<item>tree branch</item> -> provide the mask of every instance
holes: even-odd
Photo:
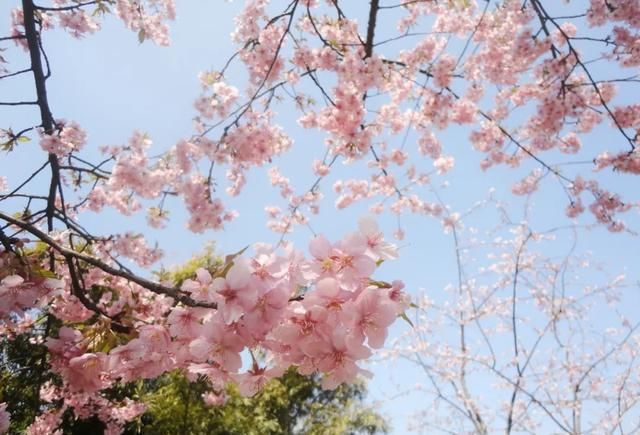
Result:
[[[51,237],[31,224],[10,216],[0,211],[0,219],[18,227],[38,238],[38,240],[46,244],[66,258],[74,258],[87,263],[99,269],[108,274],[126,279],[154,293],[171,297],[188,306],[201,307],[216,309],[218,305],[195,301],[190,297],[177,288],[169,287],[146,279],[132,273],[115,268],[101,260],[86,254],[80,253],[65,247],[61,245]]]

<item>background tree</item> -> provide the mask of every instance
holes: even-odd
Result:
[[[149,404],[149,409],[141,417],[141,424],[132,429],[132,433],[164,434],[179,433],[210,434],[323,434],[327,433],[354,434],[367,434],[386,433],[388,429],[384,420],[377,414],[360,403],[364,393],[364,386],[360,383],[342,385],[334,390],[322,390],[318,376],[304,377],[291,370],[279,378],[271,380],[254,398],[242,397],[232,386],[224,396],[224,404],[207,406],[200,395],[207,394],[200,383],[191,383],[178,373],[167,375],[151,382],[152,386],[142,397],[144,402]]]
[[[404,391],[410,398],[422,400],[422,406],[414,414],[410,425],[415,431],[485,434],[498,432],[513,433],[632,433],[637,431],[639,384],[629,378],[639,369],[636,349],[640,324],[634,304],[638,294],[638,283],[627,276],[624,269],[603,261],[580,244],[579,236],[584,229],[573,226],[538,228],[490,199],[464,214],[450,232],[452,262],[457,265],[458,275],[443,289],[443,293],[424,291],[415,301],[417,308],[412,318],[415,326],[393,342],[388,353],[390,367],[409,365],[422,373],[419,387]],[[475,215],[495,212],[497,225],[478,226]]]

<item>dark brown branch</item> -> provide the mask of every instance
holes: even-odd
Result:
[[[0,102],[0,106],[13,106],[32,105],[36,105],[39,103],[36,101],[22,101],[18,102]]]
[[[83,7],[95,4],[99,4],[103,0],[95,0],[73,5],[57,7],[47,7],[36,5],[33,7],[38,10],[56,12],[66,11],[70,11],[83,8]]]
[[[33,0],[22,0],[23,10],[25,35],[27,42],[36,91],[37,99],[44,133],[49,135],[53,134],[55,125],[48,102],[46,86],[46,79],[43,70],[41,55],[40,35],[36,28],[35,9]],[[57,156],[51,152],[48,157],[49,164],[51,168],[51,176],[46,213],[47,219],[47,227],[49,231],[53,231],[53,223],[55,207],[56,194],[60,180],[59,165]],[[49,264],[50,269],[53,273],[55,267],[53,252],[50,257]]]
[[[99,269],[108,274],[122,278],[132,282],[154,293],[171,297],[186,305],[216,309],[218,305],[199,302],[194,300],[182,292],[179,288],[169,287],[146,279],[132,273],[121,270],[111,266],[103,261],[92,256],[77,252],[61,245],[51,237],[31,224],[18,219],[4,213],[0,211],[0,219],[18,227],[34,236],[40,241],[46,244],[66,258],[75,258]]]
[[[25,36],[27,41],[31,63],[31,69],[33,73],[36,90],[37,100],[37,104],[39,105],[42,122],[45,134],[53,134],[54,123],[49,106],[48,101],[44,75],[39,44],[39,34],[36,28],[35,15],[35,8],[32,0],[22,0],[24,20]]]
[[[123,325],[118,322],[111,316],[106,313],[92,301],[87,297],[78,277],[78,271],[73,261],[73,258],[69,256],[65,256],[65,258],[68,268],[71,281],[72,294],[78,298],[78,299],[87,309],[107,318],[110,320],[110,328],[114,331],[124,333],[130,332],[131,328],[127,326]]]
[[[11,73],[10,73],[0,76],[0,79],[4,79],[8,78],[22,74],[29,72],[32,69],[28,68],[26,69],[21,70]]]
[[[5,195],[0,196],[0,202],[4,199],[11,198],[16,193],[23,187],[27,184],[41,172],[48,164],[48,162],[46,162],[43,164],[24,181],[10,192]]]
[[[14,36],[4,37],[0,37],[0,42],[4,41],[13,40],[23,39],[26,37],[23,35],[16,35]]]
[[[379,9],[379,0],[371,0],[370,5],[366,39],[364,47],[365,49],[365,59],[371,57],[373,51],[375,32],[377,18],[377,14]]]
[[[78,167],[71,165],[61,165],[58,167],[62,170],[66,170],[73,171],[81,173],[89,173],[96,177],[101,179],[108,180],[109,178],[110,177],[104,175],[97,172],[93,169]]]
[[[17,243],[19,239],[15,238],[11,238],[7,237],[3,230],[0,227],[0,243],[4,248],[6,252],[14,252],[13,245]]]

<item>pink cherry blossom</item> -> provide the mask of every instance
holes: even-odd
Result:
[[[200,336],[194,340],[189,344],[189,349],[196,361],[202,362],[211,360],[218,364],[223,369],[233,372],[239,370],[242,364],[240,354],[244,346],[238,335],[226,325],[215,320],[211,320],[203,324],[200,330]]]
[[[244,396],[252,396],[262,389],[263,386],[271,379],[281,376],[284,372],[284,368],[270,368],[260,367],[256,364],[248,372],[233,376],[233,377],[237,383],[240,393]]]
[[[221,406],[225,404],[227,399],[226,395],[223,393],[207,392],[209,393],[203,393],[202,397],[205,404],[210,407],[216,407]]]
[[[322,384],[324,388],[331,389],[335,388],[340,384],[352,380],[359,374],[366,374],[367,372],[357,366],[356,361],[370,356],[371,352],[368,348],[361,344],[360,341],[349,336],[344,329],[334,329],[330,334],[327,341],[311,341],[304,344],[305,353],[315,360],[318,369],[328,374],[323,379]]]
[[[106,366],[107,358],[105,354],[101,353],[87,353],[69,360],[67,369],[65,375],[67,381],[70,387],[75,390],[79,390],[90,393],[105,387],[106,385],[103,379]]]
[[[4,434],[8,432],[10,423],[10,414],[7,412],[6,407],[6,403],[0,403],[0,434]]]
[[[48,410],[36,417],[35,421],[26,429],[26,434],[31,435],[62,435],[62,430],[58,429],[62,422],[62,412],[60,411]]]
[[[256,303],[257,297],[256,289],[250,285],[251,271],[246,263],[242,261],[237,261],[231,268],[225,278],[217,278],[212,281],[211,285],[211,289],[213,293],[212,299],[218,303],[219,309],[222,314],[224,321],[228,324],[238,321],[242,315],[244,311],[252,307]]]
[[[396,320],[396,306],[388,299],[381,296],[382,290],[368,288],[362,292],[354,302],[350,309],[345,309],[345,317],[348,316],[345,323],[352,325],[352,333],[356,336],[366,336],[368,345],[374,349],[382,347],[386,338],[388,327]]]
[[[359,220],[359,227],[360,233],[367,237],[367,254],[376,260],[388,260],[397,258],[397,251],[393,245],[385,241],[383,233],[379,229],[377,224],[373,219],[367,218],[363,218]]]

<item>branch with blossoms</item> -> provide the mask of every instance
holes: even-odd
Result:
[[[31,65],[12,71],[0,56],[1,81],[32,74],[37,98],[1,102],[2,107],[37,107],[41,119],[25,128],[0,130],[4,151],[29,146],[30,135],[37,131],[43,155],[39,167],[17,182],[0,177],[1,259],[2,328],[12,334],[34,325],[29,313],[40,310],[54,327],[38,337],[47,344],[43,359],[61,379],[61,388],[45,388],[44,396],[65,404],[40,416],[33,428],[54,430],[64,408],[79,414],[90,412],[78,404],[86,393],[92,407],[108,407],[101,391],[122,381],[151,378],[175,367],[207,378],[214,386],[235,380],[248,395],[291,364],[304,373],[323,371],[327,388],[363,373],[357,363],[383,344],[388,326],[408,306],[399,283],[386,283],[371,278],[378,264],[396,254],[371,222],[335,244],[319,236],[312,239],[309,260],[285,243],[285,236],[318,212],[330,181],[338,210],[365,202],[373,213],[412,213],[440,220],[458,245],[458,219],[431,189],[435,180],[447,181],[460,152],[443,138],[446,131],[464,131],[478,154],[481,168],[512,167],[519,178],[510,188],[514,195],[528,196],[541,189],[550,174],[568,198],[566,215],[576,219],[588,208],[596,222],[615,232],[630,230],[619,216],[637,206],[611,185],[610,174],[634,176],[640,171],[637,143],[640,120],[639,105],[625,103],[624,92],[637,89],[637,76],[624,71],[640,65],[637,40],[639,8],[634,2],[591,0],[575,7],[581,10],[567,15],[548,1],[424,1],[351,3],[292,0],[281,7],[264,0],[247,0],[237,20],[233,38],[238,50],[220,70],[201,73],[202,94],[196,99],[196,131],[160,155],[151,153],[151,137],[136,131],[127,143],[101,148],[103,157],[96,163],[82,155],[90,137],[77,122],[54,118],[46,83],[52,72],[42,43],[48,30],[58,26],[77,38],[99,31],[101,20],[112,12],[142,41],[168,45],[168,22],[176,15],[173,1],[100,0],[85,2],[58,0],[44,6],[21,0],[22,7],[12,10],[10,35],[0,40],[26,50]],[[547,236],[516,224],[510,259],[492,265],[502,276],[479,300],[466,279],[460,249],[456,246],[459,306],[442,312],[456,323],[460,339],[454,348],[438,348],[437,365],[420,359],[439,401],[447,402],[478,433],[489,433],[495,420],[471,390],[470,375],[480,366],[496,375],[509,392],[504,420],[507,432],[536,426],[524,409],[531,407],[547,416],[558,429],[580,432],[583,383],[594,382],[603,360],[578,365],[564,357],[573,397],[557,397],[548,382],[536,389],[524,388],[533,379],[557,376],[534,370],[539,344],[551,333],[561,347],[588,359],[569,344],[575,335],[563,336],[562,324],[581,314],[581,301],[546,296],[539,288],[523,301],[520,290],[545,274],[531,266],[529,244]],[[187,228],[194,233],[223,229],[237,214],[226,207],[226,196],[242,195],[249,171],[267,166],[271,184],[279,190],[287,211],[275,205],[266,206],[270,228],[279,233],[281,251],[257,245],[252,255],[236,254],[221,268],[202,268],[180,285],[143,276],[161,257],[160,249],[150,247],[141,235],[106,227],[104,236],[82,226],[80,216],[110,208],[127,217],[146,209],[149,226],[163,228],[176,199],[182,201],[188,214]],[[278,111],[288,112],[292,104],[301,127],[322,133],[317,159],[310,163],[314,176],[308,189],[300,189],[274,162],[294,146],[293,138],[279,125]],[[534,344],[525,345],[519,320],[522,305],[533,300],[547,317]],[[488,315],[513,334],[508,364],[502,365],[482,320]],[[257,346],[273,357],[241,374],[240,354]],[[619,426],[631,407],[625,382],[616,385]],[[615,132],[607,147],[582,145],[594,140],[593,131],[609,127]],[[338,164],[365,166],[366,176],[342,178]],[[485,359],[471,353],[471,329],[489,349]],[[249,74],[247,86],[233,83],[238,66]],[[48,173],[48,188],[38,191],[36,179]],[[123,422],[103,412],[104,422],[119,427]],[[628,352],[629,337],[610,348]],[[512,296],[494,299],[507,282]],[[560,266],[541,260],[549,269],[570,267],[568,259]],[[568,400],[574,407],[571,417],[563,406]],[[591,59],[594,44],[604,51]],[[604,290],[593,290],[588,296],[599,297]],[[556,285],[561,277],[545,275]],[[139,270],[125,266],[131,259]]]
[[[452,155],[446,155],[435,133],[450,126],[480,124],[480,129],[470,131],[470,138],[476,149],[488,156],[480,163],[483,170],[495,165],[525,166],[528,158],[536,163],[531,173],[513,186],[513,194],[524,195],[537,190],[545,174],[552,173],[568,197],[567,214],[573,219],[585,210],[581,197],[586,191],[594,198],[589,208],[597,220],[613,231],[625,230],[624,223],[616,216],[634,207],[594,178],[586,180],[577,172],[563,168],[573,163],[553,163],[543,156],[554,149],[566,154],[583,154],[579,135],[586,135],[605,120],[597,106],[602,106],[625,139],[633,139],[626,130],[634,124],[618,122],[623,118],[634,118],[612,110],[613,84],[632,85],[636,81],[624,77],[598,80],[590,72],[592,60],[575,59],[576,44],[563,37],[563,28],[551,33],[546,24],[549,20],[581,20],[589,14],[551,17],[547,11],[539,32],[524,25],[536,25],[538,3],[497,6],[488,1],[479,11],[473,3],[411,2],[399,5],[381,6],[376,2],[370,3],[364,38],[345,11],[334,3],[336,18],[331,17],[314,2],[308,2],[305,12],[299,14],[298,34],[293,32],[291,23],[296,17],[295,3],[270,19],[263,5],[249,4],[241,17],[243,21],[235,37],[241,47],[232,60],[243,60],[259,89],[267,82],[283,78],[271,88],[262,114],[271,120],[275,92],[292,97],[303,114],[299,120],[303,127],[326,132],[326,153],[313,170],[323,179],[329,174],[327,163],[336,159],[351,163],[372,156],[368,165],[380,171],[368,180],[353,180],[360,188],[352,193],[345,192],[335,204],[340,208],[365,199],[398,197],[389,208],[395,213],[403,209],[428,210],[433,206],[418,196],[408,199],[412,190],[399,186],[421,186],[430,174],[400,168],[410,155],[405,148],[407,137],[415,131],[418,135],[418,153],[431,160],[439,173],[449,172],[456,161]],[[408,14],[399,24],[402,34],[394,41],[427,35],[419,45],[394,59],[373,52],[375,47],[382,48],[375,41],[375,30],[382,11],[402,7]],[[282,232],[290,231],[293,223],[304,224],[309,220],[299,213],[302,204],[316,214],[321,196],[316,182],[304,195],[291,195],[291,189],[283,189],[283,176],[271,181],[283,191],[290,213],[281,215],[276,206],[269,207],[268,214],[275,218],[273,227]],[[224,72],[229,66],[229,62],[221,73],[208,76],[207,85],[213,92],[197,102],[203,119],[224,118],[237,98],[238,90],[225,81]],[[243,185],[248,161],[244,157],[230,173],[231,191],[236,195]],[[327,107],[315,108],[314,98],[294,89],[303,78],[319,91]],[[429,14],[439,17],[434,32],[408,32]],[[511,128],[511,115],[537,104],[537,108],[519,128]],[[251,129],[239,124],[236,116],[224,129],[216,147],[227,146],[225,139],[230,130],[239,129],[251,135]],[[457,58],[446,52],[451,39],[465,32],[465,44]],[[291,42],[293,68],[286,71],[281,67],[282,48]],[[378,96],[389,96],[389,104],[368,104],[367,91],[378,88]],[[239,106],[243,115],[257,102],[254,86],[249,88],[250,101]],[[500,44],[495,35],[508,34],[511,29],[520,29],[509,44]],[[488,104],[483,87],[496,86],[495,105]],[[324,89],[322,76],[338,79],[334,89]],[[402,103],[416,94],[415,110],[406,110]],[[404,140],[387,151],[395,136],[404,130]],[[453,18],[452,12],[460,13],[465,23],[462,29]],[[205,134],[222,125],[221,121],[201,128]],[[578,74],[585,69],[592,83],[590,87]],[[270,49],[264,41],[275,31],[277,35]],[[617,13],[607,19],[629,22]],[[263,155],[257,154],[252,163],[265,162]],[[586,156],[575,163],[593,161],[594,156]],[[276,23],[283,18],[288,20],[277,30]],[[606,160],[597,158],[598,170]],[[596,26],[603,22],[592,20],[589,24]],[[264,63],[260,68],[255,65],[259,58]],[[267,144],[274,139],[257,139]],[[367,112],[378,114],[370,120]],[[385,208],[374,205],[376,213]],[[285,150],[276,146],[276,155]]]

